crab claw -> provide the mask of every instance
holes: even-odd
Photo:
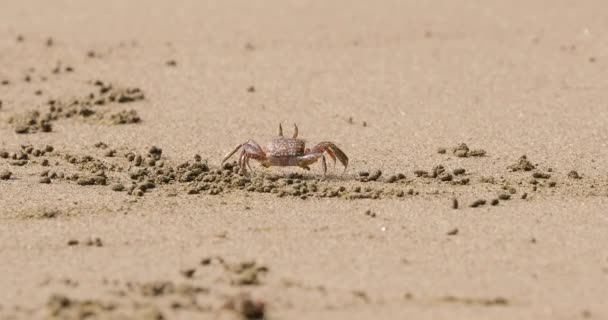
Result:
[[[344,173],[348,166],[349,160],[345,153],[332,142],[325,141],[318,144],[311,150],[311,153],[321,153],[326,152],[333,160],[338,159],[344,167]]]

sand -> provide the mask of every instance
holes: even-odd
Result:
[[[5,319],[373,319],[608,319],[608,215],[608,77],[608,47],[603,33],[608,27],[605,1],[376,1],[179,1],[6,1],[0,11],[0,316]],[[252,161],[252,176],[240,176],[232,158],[222,168],[221,157],[250,138],[263,145],[277,136],[279,122],[289,136],[294,122],[310,148],[320,141],[332,141],[350,157],[347,170],[331,162],[325,179],[319,161],[308,171],[298,168],[265,168]]]

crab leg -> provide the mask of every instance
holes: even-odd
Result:
[[[251,157],[249,155],[245,157],[245,163],[247,167],[248,167],[250,171],[253,171],[249,163],[249,161]]]
[[[234,154],[242,147],[246,144],[245,143],[241,143],[243,144],[240,144],[232,151],[225,155],[221,162],[221,165],[223,165],[226,160],[227,160]]]
[[[335,168],[336,162],[336,157],[334,152],[330,149],[326,149],[325,151],[326,151],[328,155],[333,161],[334,166]]]
[[[265,154],[261,147],[255,141],[251,140],[250,140],[242,146],[244,147],[244,148],[248,154],[255,155],[259,157],[265,157]]]
[[[239,155],[238,162],[237,160],[237,165],[239,168],[239,170],[242,164],[242,161],[245,154],[245,150],[243,149]]]
[[[243,160],[245,157],[245,150],[243,150],[239,156],[239,160],[237,162],[237,166],[239,167],[239,171],[236,172],[240,172],[242,170],[243,164]]]
[[[249,159],[253,156],[250,154],[246,153],[243,158],[242,164],[244,169],[246,169],[248,167],[249,169],[252,167],[248,166],[248,163]]]
[[[322,154],[321,154],[323,169],[323,173],[324,177],[326,176],[327,168],[326,159],[324,155]]]

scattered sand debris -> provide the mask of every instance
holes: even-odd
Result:
[[[49,114],[42,115],[37,111],[27,111],[23,113],[9,118],[8,123],[12,125],[16,133],[21,134],[41,132],[51,132],[52,130],[51,119]]]
[[[200,264],[205,267],[214,266],[221,266],[223,271],[227,274],[229,283],[234,286],[253,286],[261,284],[261,279],[269,270],[267,266],[259,264],[259,263],[253,260],[247,260],[236,263],[229,263],[221,257],[207,257],[202,259]],[[190,271],[195,269],[189,269]]]
[[[106,185],[107,177],[102,173],[95,175],[77,176],[73,176],[72,180],[76,180],[77,184],[82,186],[99,185]]]
[[[491,176],[483,176],[479,178],[479,181],[482,183],[495,184],[497,183],[495,178]]]
[[[224,305],[225,309],[233,311],[240,315],[246,319],[263,319],[266,317],[265,312],[265,303],[259,300],[252,299],[250,295],[246,293],[242,293],[228,299]]]
[[[499,297],[487,299],[483,298],[476,299],[478,298],[463,298],[452,296],[446,296],[441,299],[442,301],[452,303],[458,303],[470,305],[494,306],[504,306],[509,304],[509,302],[506,298]]]
[[[459,229],[458,228],[454,228],[452,229],[446,233],[448,234],[446,235],[457,235],[459,231]]]
[[[51,123],[60,119],[75,118],[87,119],[96,116],[97,120],[107,118],[110,124],[127,124],[140,122],[140,118],[135,110],[128,111],[124,110],[107,116],[104,115],[105,111],[102,112],[96,107],[108,104],[116,103],[121,104],[139,101],[144,99],[144,93],[138,88],[122,88],[107,84],[97,80],[94,84],[98,91],[87,94],[83,97],[64,100],[54,99],[48,101],[48,111],[31,110],[9,118],[8,122],[14,127],[15,132],[20,134],[42,132],[52,132],[52,127]]]
[[[120,159],[113,160],[86,155],[74,155],[67,153],[55,152],[52,146],[37,148],[26,144],[18,151],[13,153],[5,152],[0,154],[14,161],[13,165],[26,165],[32,157],[51,156],[59,158],[74,166],[78,171],[67,175],[60,171],[44,170],[48,179],[41,179],[42,184],[57,179],[71,181],[82,186],[104,186],[109,185],[111,190],[119,192],[124,190],[129,195],[142,196],[162,185],[175,185],[188,194],[218,195],[226,193],[242,191],[274,194],[279,197],[297,197],[301,199],[315,198],[376,199],[396,197],[401,198],[407,195],[418,195],[412,188],[407,189],[389,188],[385,185],[375,185],[368,187],[356,186],[349,188],[331,181],[322,180],[320,177],[293,172],[286,175],[253,172],[251,176],[244,176],[238,173],[236,162],[226,163],[220,168],[216,167],[211,168],[200,156],[195,157],[195,161],[165,164],[161,147],[151,146],[144,155],[129,151],[123,154],[129,164],[123,165]],[[376,169],[373,173],[361,172],[357,180],[380,182],[382,171]],[[402,181],[406,183],[404,174],[396,174],[383,181],[386,184]],[[110,151],[113,156],[118,153],[102,141],[94,144],[97,149]],[[51,167],[50,159],[45,158],[40,162],[33,163]],[[54,165],[60,165],[56,160]],[[178,191],[173,189],[171,193]]]
[[[138,88],[130,87],[122,88],[124,87],[116,87],[111,84],[105,83],[98,80],[93,83],[99,88],[98,95],[90,94],[89,97],[88,102],[93,102],[93,104],[100,105],[113,102],[122,103],[128,103],[137,101],[145,99],[145,96],[142,90]]]
[[[125,190],[125,189],[124,185],[120,183],[115,183],[117,184],[113,184],[111,188],[113,191],[120,192]]]
[[[422,170],[415,170],[414,173],[417,177],[422,177],[426,178],[430,176],[429,175],[428,171]]]
[[[70,66],[63,67],[62,63],[60,62],[58,62],[55,67],[51,70],[51,73],[56,75],[61,73],[64,72],[69,73],[74,71],[74,68]]]
[[[11,161],[10,164],[14,166],[23,166],[27,164],[29,162],[26,160],[14,160],[16,161]]]
[[[437,165],[439,166],[435,166],[432,170],[432,173],[430,177],[432,178],[436,178],[444,174],[448,174],[443,166],[444,165]]]
[[[160,310],[155,304],[138,302],[130,304],[124,304],[110,301],[106,302],[90,299],[78,299],[70,298],[64,295],[57,294],[53,294],[47,302],[47,314],[46,318],[51,319],[130,319],[153,320],[159,320],[166,319]],[[122,297],[126,296],[126,291],[122,290],[117,292]]]
[[[454,170],[455,174],[450,174],[443,165],[436,165],[430,172],[425,170],[415,170],[414,173],[417,177],[436,179],[443,182],[448,182],[454,185],[466,185],[470,183],[470,179],[465,177],[460,179],[454,179],[454,175],[460,175],[464,174],[464,169],[458,169]]]
[[[87,239],[83,241],[80,241],[76,239],[72,239],[68,240],[67,245],[70,246],[75,246],[81,244],[87,246],[103,247],[103,243],[101,239],[97,237],[93,237]]]
[[[151,305],[149,305],[136,310],[135,314],[134,319],[151,320],[162,320],[166,319],[162,312],[156,307]]]
[[[12,174],[12,172],[8,170],[4,169],[5,170],[0,171],[0,180],[9,180],[11,178]]]
[[[116,155],[117,151],[113,149],[109,149],[111,150],[106,150],[103,155],[106,157],[114,157]]]
[[[365,215],[369,216],[373,218],[376,217],[376,213],[371,211],[371,209],[370,211],[369,209],[365,211]]]
[[[155,281],[142,283],[126,282],[126,290],[145,298],[155,298],[174,295],[185,298],[191,301],[196,298],[197,295],[209,293],[209,289],[204,287],[193,285],[189,283],[176,283],[169,281],[157,280],[159,281]]]
[[[148,155],[154,159],[155,160],[160,160],[162,153],[162,149],[159,148],[155,146],[152,146],[148,151]],[[199,157],[199,163],[200,161],[200,155]]]
[[[393,183],[405,180],[406,176],[402,173],[397,173],[399,174],[389,176],[385,181],[388,183]]]
[[[353,290],[352,293],[354,296],[366,303],[369,303],[371,300],[369,296],[365,291],[361,290]]]
[[[94,300],[80,300],[72,299],[62,295],[55,294],[50,297],[47,303],[47,309],[49,318],[54,319],[73,319],[96,318],[106,315],[117,307],[114,303],[106,303]]]
[[[95,149],[96,148],[103,149],[107,149],[108,147],[108,145],[106,143],[102,142],[98,142],[94,144]]]
[[[47,176],[46,177],[42,177],[39,181],[39,183],[44,184],[49,184],[51,183],[51,179]]]
[[[204,266],[208,266],[214,263],[221,264],[223,265],[224,264],[224,260],[222,257],[216,256],[218,257],[205,257],[201,259],[200,264],[200,265]]]
[[[130,110],[128,111],[124,110],[117,113],[111,114],[110,114],[108,119],[110,123],[115,125],[130,124],[138,123],[142,120],[141,119],[138,114],[135,110]]]
[[[104,156],[76,155],[60,152],[55,152],[53,146],[41,146],[23,145],[15,152],[0,150],[0,158],[9,159],[8,164],[17,166],[26,165],[33,167],[38,165],[49,168],[42,171],[38,182],[45,184],[63,181],[70,182],[83,186],[108,186],[108,190],[125,193],[132,196],[140,197],[156,190],[172,195],[183,194],[212,196],[237,192],[268,193],[280,197],[296,197],[300,199],[339,198],[347,200],[399,198],[420,194],[412,188],[402,188],[403,185],[415,185],[421,183],[415,179],[407,181],[404,173],[393,174],[383,179],[381,170],[361,171],[353,178],[360,182],[375,182],[367,185],[331,179],[323,179],[318,175],[293,172],[285,175],[259,170],[252,171],[250,176],[245,176],[238,172],[238,167],[234,161],[223,164],[221,167],[211,166],[199,155],[194,156],[194,161],[174,162],[164,156],[162,149],[156,146],[151,146],[140,152],[126,151],[119,152],[125,157],[115,157],[120,153],[104,142],[98,142],[93,145],[102,152]],[[469,185],[471,175],[463,168],[449,169],[442,165],[436,165],[430,170],[415,170],[413,175],[452,185]],[[493,184],[500,184],[505,194],[499,193],[485,201],[496,206],[496,201],[507,200],[507,193],[514,194],[518,192],[509,185],[516,183],[521,184],[526,181],[510,181],[501,176],[499,181],[493,177],[480,177],[482,182]],[[550,180],[553,176],[533,169],[529,182],[536,186],[558,187],[559,180]],[[65,160],[68,165],[72,165],[77,171],[54,170],[55,167],[64,165],[61,160]],[[431,190],[426,194],[438,194],[446,192]],[[424,181],[421,185],[429,185],[429,181]],[[461,197],[460,193],[455,193],[453,197]]]
[[[101,239],[97,237],[93,237],[95,238],[90,238],[85,241],[85,245],[90,246],[102,247],[103,245],[103,243]]]
[[[225,271],[231,273],[230,283],[237,286],[252,285],[258,285],[261,283],[259,278],[268,272],[268,267],[263,265],[259,265],[256,261],[243,261],[243,262],[232,264],[225,263],[223,264]]]
[[[50,219],[58,217],[66,217],[72,215],[71,210],[60,209],[56,208],[41,207],[41,208],[26,209],[17,215],[22,218],[31,219]]]
[[[180,274],[186,278],[192,278],[194,275],[196,271],[196,269],[192,268],[188,268],[190,269],[185,269],[180,271]]]
[[[532,175],[533,178],[540,179],[547,179],[551,178],[551,175],[549,174],[538,172],[534,172]]]
[[[471,208],[475,208],[483,206],[487,203],[487,201],[483,199],[478,199],[471,203],[470,206]]]
[[[498,199],[500,200],[507,201],[505,200],[509,200],[511,199],[511,195],[506,193],[502,193],[498,195]]]
[[[465,169],[461,168],[456,168],[458,169],[454,169],[453,172],[454,175],[461,175],[465,173],[466,171]]]
[[[526,155],[524,155],[519,158],[518,162],[514,164],[507,167],[507,169],[514,172],[521,171],[530,171],[536,168],[536,166],[534,165],[528,160]]]
[[[172,282],[166,281],[153,281],[155,282],[150,282],[137,285],[136,286],[138,289],[140,294],[145,297],[153,297],[167,295],[175,293],[175,286]]]
[[[377,181],[380,177],[382,175],[382,171],[380,170],[375,170],[374,172],[370,174],[368,171],[363,171],[359,172],[359,176],[358,180],[362,182],[375,181]]]
[[[470,149],[467,144],[463,143],[462,143],[457,146],[453,148],[451,148],[452,153],[456,156],[459,157],[481,157],[486,155],[486,151],[482,149]],[[441,147],[437,149],[437,153],[441,154],[445,154],[447,152],[446,148]]]

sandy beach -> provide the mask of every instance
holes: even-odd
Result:
[[[608,40],[608,5],[603,1],[343,1],[67,1],[5,1],[0,11],[0,319],[608,319]],[[248,177],[238,167],[239,153],[221,165],[223,156],[250,138],[263,146],[277,138],[279,123],[288,137],[296,123],[308,149],[323,141],[331,141],[349,157],[347,168],[327,154],[328,172],[324,177],[321,160],[307,170],[297,167],[263,167],[253,159]]]

